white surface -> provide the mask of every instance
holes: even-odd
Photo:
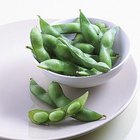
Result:
[[[41,69],[45,76],[50,79],[54,81],[56,81],[62,84],[64,84],[72,87],[79,88],[86,88],[96,86],[105,83],[112,78],[118,74],[120,70],[124,67],[124,65],[128,58],[130,54],[130,42],[127,35],[126,35],[125,31],[122,28],[118,29],[116,34],[114,43],[113,48],[114,51],[119,54],[119,58],[112,69],[109,72],[98,75],[76,77],[74,76],[67,76],[53,72],[47,70]],[[91,23],[102,22],[104,22],[107,26],[111,27],[115,27],[116,26],[115,23],[114,23],[107,21],[103,20],[94,18],[90,18]],[[71,19],[58,20],[52,23],[52,24],[69,23],[74,22],[75,20],[75,18],[69,18]],[[74,38],[74,35],[70,35],[70,36],[67,35],[68,38]],[[37,63],[36,65],[39,65],[38,62],[35,60]]]
[[[98,112],[104,113],[107,117],[106,119],[94,122],[88,123],[82,123],[73,119],[69,118],[57,125],[43,126],[38,126],[33,124],[28,121],[27,114],[29,110],[40,107],[46,108],[46,105],[41,104],[35,104],[36,100],[30,98],[29,83],[30,76],[34,78],[41,82],[46,87],[51,81],[44,77],[44,76],[36,66],[37,65],[33,62],[32,55],[29,55],[30,51],[23,47],[29,43],[29,37],[30,28],[36,25],[36,20],[28,20],[30,21],[18,22],[14,23],[5,25],[0,27],[0,31],[1,33],[0,37],[0,41],[3,47],[0,54],[3,57],[0,61],[1,65],[0,74],[0,91],[4,94],[0,94],[0,136],[3,137],[15,139],[31,139],[35,140],[48,139],[57,139],[74,137],[88,132],[93,130],[110,121],[124,110],[133,98],[135,94],[135,90],[137,83],[137,72],[135,64],[131,56],[128,61],[118,75],[105,84],[93,88],[85,89],[77,89],[71,88],[64,86],[64,92],[71,98],[75,98],[86,92],[87,90],[90,92],[89,99],[86,106]],[[7,34],[15,36],[7,39]],[[71,94],[75,92],[77,94]]]
[[[140,27],[139,29],[140,21],[140,15],[139,0],[118,0],[114,1],[110,0],[102,1],[104,0],[83,0],[85,1],[77,0],[66,1],[64,0],[35,0],[37,1],[32,0],[28,1],[29,0],[20,1],[22,0],[11,0],[13,1],[5,0],[0,0],[0,24],[3,24],[11,22],[16,21],[27,19],[31,19],[35,18],[36,20],[36,15],[40,15],[45,18],[58,18],[56,19],[77,16],[77,11],[81,8],[86,15],[104,19],[106,20],[110,20],[115,23],[123,27],[129,36],[131,43],[131,50],[135,58],[139,71],[140,61],[140,48],[139,50],[140,44]],[[90,140],[94,139],[99,140],[126,140],[139,139],[140,121],[140,88],[138,88],[136,97],[130,105],[124,112],[124,113],[114,120],[108,124],[94,132],[87,135],[83,138],[87,138]],[[3,40],[0,47],[3,48],[3,42],[8,42],[10,37],[11,45],[15,37],[7,33],[7,39]],[[19,73],[15,73],[17,77],[21,78],[20,77]],[[27,71],[26,75],[31,76]],[[10,56],[10,51],[6,54]],[[5,60],[1,55],[1,60]],[[21,88],[23,84],[19,82]],[[10,83],[14,82],[9,80],[9,84]],[[4,77],[8,78],[8,74]],[[1,79],[2,86],[4,85]],[[13,53],[16,51],[12,49]],[[10,61],[12,64],[12,60],[7,60]],[[16,58],[18,54],[15,54]],[[83,139],[81,137],[78,139]],[[20,61],[23,63],[23,60]],[[12,105],[14,106],[14,102]],[[15,45],[17,44],[12,44]],[[20,94],[20,89],[19,92]]]
[[[88,90],[90,93],[89,99],[87,103],[88,107],[96,111],[107,115],[106,119],[94,122],[88,123],[81,123],[70,118],[63,122],[57,125],[43,126],[38,126],[28,122],[27,113],[30,109],[41,107],[45,108],[47,107],[41,104],[36,104],[36,100],[30,98],[29,83],[30,76],[34,78],[41,82],[46,87],[51,81],[46,78],[36,66],[30,54],[30,50],[25,50],[27,49],[23,47],[29,44],[29,33],[31,28],[37,24],[36,20],[26,20],[28,21],[18,22],[14,23],[5,25],[0,27],[0,33],[1,31],[0,40],[2,47],[0,55],[3,57],[0,61],[1,65],[0,74],[0,91],[4,94],[0,94],[0,129],[0,136],[9,138],[18,139],[53,139],[68,138],[78,136],[93,130],[110,121],[124,110],[128,105],[134,96],[137,83],[137,72],[135,64],[131,56],[124,67],[120,72],[120,73],[110,80],[110,81],[103,85],[87,89],[79,89],[69,88],[65,86],[64,89],[65,93],[72,98],[76,98]],[[6,37],[9,35],[15,36],[13,38]],[[75,92],[77,94],[71,94]]]

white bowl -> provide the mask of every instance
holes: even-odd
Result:
[[[118,53],[119,54],[119,58],[116,63],[111,70],[106,73],[105,73],[98,75],[87,76],[81,77],[71,76],[67,76],[55,73],[47,70],[41,69],[44,72],[45,76],[53,81],[55,81],[65,85],[77,88],[84,88],[96,86],[102,84],[106,82],[110,79],[117,75],[121,69],[122,69],[130,54],[130,47],[129,40],[125,32],[120,27],[120,29],[117,33],[115,39],[114,45],[113,47],[114,51]],[[105,23],[107,25],[111,27],[116,25],[108,21],[102,20],[101,19],[89,18],[92,23],[100,21]],[[56,22],[55,22],[51,24],[67,23],[72,22],[76,19],[74,18],[70,19],[68,19],[60,20]]]

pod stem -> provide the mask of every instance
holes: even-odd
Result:
[[[104,120],[105,119],[108,117],[106,115],[102,115]]]
[[[26,48],[31,50],[32,52],[33,50],[34,49],[29,46],[26,46]]]

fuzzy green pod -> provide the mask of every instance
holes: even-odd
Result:
[[[93,44],[91,45],[95,46],[96,51],[100,50],[99,49],[99,44],[100,38],[97,33],[96,30],[92,25],[88,19],[82,12],[80,9],[80,24],[81,32],[87,42]]]
[[[78,64],[89,69],[95,68],[96,69],[102,72],[106,72],[110,70],[110,69],[107,64],[106,64],[102,62],[97,62],[93,59],[90,57],[89,57],[79,49],[73,46],[68,42],[61,38],[57,39],[59,40],[65,45],[68,47],[71,53],[76,60]]]
[[[52,27],[52,26],[39,16],[38,15],[39,19],[40,27],[43,34],[49,34],[54,36],[57,37],[61,36],[59,32]]]
[[[111,56],[112,48],[114,43],[115,35],[118,29],[118,27],[114,27],[110,29],[106,32],[104,34],[101,40],[101,45],[99,55],[100,61],[106,63],[111,69],[112,67],[112,63]]]
[[[65,75],[73,76],[77,76],[77,71],[81,71],[86,70],[88,69],[79,66],[73,63],[68,61],[64,61],[56,59],[51,59],[44,61],[39,64],[38,67],[44,69],[57,73]]]
[[[80,29],[80,24],[78,23],[64,23],[62,24],[58,24],[52,25],[53,29],[54,27],[56,31],[57,30],[59,33],[64,34],[77,33],[81,32]]]
[[[34,54],[36,59],[40,62],[44,61],[45,60],[50,59],[50,57],[47,51],[44,49],[42,36],[38,28],[36,27],[32,29],[30,33],[30,38],[33,50],[33,54]]]
[[[76,43],[74,44],[73,45],[73,46],[79,49],[83,52],[88,54],[92,54],[94,50],[94,46],[90,44],[86,43]]]
[[[88,96],[88,92],[87,92],[78,98],[74,100],[65,106],[49,111],[37,109],[32,110],[28,112],[28,116],[31,121],[36,124],[46,124],[59,122],[70,116],[71,116],[77,113],[81,110],[82,110],[87,100]],[[71,109],[70,114],[66,111],[70,108],[72,109],[72,105],[74,105],[76,101],[76,103],[78,102],[80,103],[80,107],[78,109],[74,110],[73,114]]]
[[[53,107],[57,107],[56,106],[52,101],[48,95],[47,91],[39,85],[38,84],[35,80],[31,78],[30,81],[30,86],[29,84],[30,92],[40,100],[49,105]]]
[[[49,86],[48,88],[48,92],[49,96],[53,102],[57,107],[62,107],[70,103],[73,100],[71,100],[64,94],[62,89],[60,85],[58,85],[60,84],[56,82],[52,82]],[[89,109],[85,108],[84,107],[81,111],[72,116],[74,118],[81,121],[88,122],[95,121],[100,119],[104,117],[105,116]]]

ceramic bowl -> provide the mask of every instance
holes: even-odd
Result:
[[[113,50],[119,54],[119,58],[111,70],[106,73],[105,73],[98,75],[87,76],[81,77],[71,76],[67,76],[55,73],[47,70],[41,69],[44,73],[46,77],[47,78],[52,79],[50,80],[55,81],[68,86],[78,88],[84,88],[96,86],[104,83],[108,81],[119,73],[119,71],[126,65],[124,65],[128,58],[130,54],[130,46],[128,37],[124,30],[120,27],[120,29],[117,33],[115,38],[114,47],[113,45]],[[107,25],[111,27],[116,26],[115,24],[109,21],[106,21],[101,19],[89,18],[92,23],[99,22],[103,22]],[[74,18],[69,19],[59,20],[51,24],[67,23],[72,22],[76,19]],[[72,37],[71,35],[70,37]]]

